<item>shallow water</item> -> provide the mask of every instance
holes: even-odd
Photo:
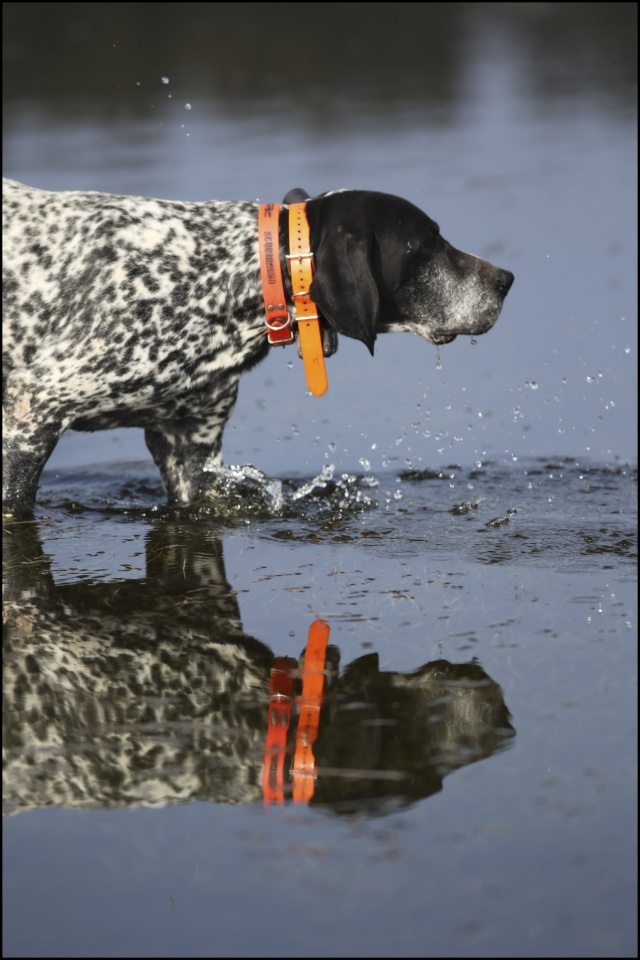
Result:
[[[281,478],[279,484],[230,470],[222,486],[235,507],[221,524],[209,509],[172,510],[163,505],[160,484],[145,463],[45,475],[37,521],[5,528],[5,814],[10,814],[5,835],[5,906],[18,915],[26,904],[38,923],[13,924],[7,942],[18,955],[46,952],[52,940],[65,955],[206,955],[215,936],[216,952],[240,955],[327,955],[340,949],[352,954],[417,955],[425,937],[448,954],[541,951],[551,935],[560,955],[619,955],[628,950],[632,928],[635,687],[636,472],[628,467],[541,460],[506,468],[500,465],[390,474]],[[300,796],[295,761],[304,698],[302,664],[310,630],[319,617],[330,627],[311,796]],[[284,661],[295,683],[281,776],[266,787],[270,685]]]
[[[357,343],[344,342],[328,364],[330,388],[321,401],[306,395],[298,358],[280,349],[244,379],[224,444],[227,464],[215,504],[170,510],[139,430],[65,436],[43,474],[35,521],[4,528],[4,954],[15,956],[636,956],[637,586],[636,26],[631,4],[390,4],[299,8],[310,66],[292,81],[288,60],[266,66],[261,53],[291,31],[288,6],[202,4],[148,5],[5,4],[4,173],[45,189],[100,189],[181,199],[279,199],[296,184],[312,192],[351,185],[403,194],[439,221],[447,239],[514,271],[517,279],[492,333],[438,350],[408,335],[380,338],[373,361]]]

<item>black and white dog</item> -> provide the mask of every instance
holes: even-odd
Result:
[[[221,463],[222,432],[235,404],[240,376],[264,358],[268,351],[258,252],[258,204],[247,202],[170,202],[89,192],[50,193],[5,180],[3,228],[3,511],[12,514],[31,510],[42,469],[66,428],[91,431],[121,426],[141,426],[172,502],[187,503],[206,497]],[[434,344],[447,344],[460,334],[479,336],[494,326],[514,275],[450,246],[431,219],[408,201],[377,192],[346,190],[309,198],[306,209],[316,270],[310,292],[328,329],[363,341],[372,353],[378,332],[413,331]],[[280,215],[281,258],[288,251],[287,217]],[[285,197],[285,205],[307,197],[297,189]],[[291,296],[288,270],[283,270],[286,295]]]

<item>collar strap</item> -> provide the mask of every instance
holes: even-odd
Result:
[[[278,658],[274,661],[270,681],[270,692],[262,783],[264,801],[265,805],[284,804],[288,785],[286,781],[285,766],[294,699],[294,679],[300,675],[302,681],[302,692],[297,701],[299,712],[295,748],[290,774],[293,781],[292,796],[295,804],[308,804],[314,794],[317,771],[313,747],[318,735],[320,716],[324,695],[327,650],[330,628],[326,621],[318,619],[311,624],[304,653],[303,666],[299,669],[297,661],[289,657]]]
[[[298,331],[308,388],[312,394],[319,396],[325,392],[328,386],[317,305],[310,299],[309,292],[313,276],[313,254],[310,247],[309,227],[306,215],[306,202],[290,204],[289,209],[289,239],[290,253],[287,257],[291,274],[295,312],[298,325]]]
[[[264,805],[283,804],[285,797],[285,779],[284,766],[286,757],[288,733],[291,719],[291,712],[294,696],[294,677],[298,664],[293,658],[283,657],[275,660],[272,668],[270,686],[270,702],[268,710],[267,732],[262,782]]]
[[[263,204],[259,206],[258,227],[260,263],[262,286],[266,318],[268,340],[271,345],[283,345],[293,342],[294,338],[286,302],[280,262],[279,243],[279,204]]]
[[[314,792],[317,769],[313,748],[318,735],[321,708],[323,700],[327,650],[330,628],[325,621],[318,619],[311,624],[304,656],[304,664],[302,670],[302,690],[294,756],[291,774],[293,781],[293,802],[299,804],[309,804]]]
[[[325,392],[328,385],[317,305],[308,297],[313,275],[313,254],[310,248],[309,228],[305,210],[306,202],[289,205],[289,240],[290,252],[287,257],[291,274],[295,317],[308,388],[312,394],[319,396]],[[279,204],[263,204],[259,206],[258,223],[260,266],[268,338],[270,345],[284,345],[294,341],[291,319],[287,309],[279,253]]]

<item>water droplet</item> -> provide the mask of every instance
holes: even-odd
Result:
[[[530,387],[529,388],[533,390],[537,390],[539,386],[538,382],[532,381],[526,381],[526,385]]]
[[[358,462],[362,466],[364,470],[370,470],[371,466],[370,462],[365,458],[363,457],[364,458],[360,458]]]
[[[162,77],[161,80],[162,83],[166,85],[168,85],[170,81],[168,77]]]
[[[188,111],[190,111],[192,109],[192,105],[190,103],[186,103],[185,105],[185,109]]]
[[[631,352],[631,347],[629,346],[625,346],[624,350],[625,354],[630,354]]]

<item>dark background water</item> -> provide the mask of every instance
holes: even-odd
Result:
[[[197,4],[4,4],[4,173],[50,189],[94,189],[181,199],[279,199],[295,184],[313,193],[349,185],[405,195],[439,221],[447,239],[514,271],[517,280],[492,333],[439,351],[407,335],[383,338],[372,361],[359,344],[344,342],[328,366],[330,390],[322,400],[306,396],[299,362],[282,349],[244,379],[225,445],[227,463],[252,463],[280,481],[281,490],[238,470],[228,480],[229,513],[166,510],[160,483],[137,430],[65,437],[41,485],[36,524],[5,526],[4,775],[4,953],[9,956],[325,956],[636,956],[636,207],[636,6],[632,4],[303,4]],[[262,782],[273,657],[299,658],[317,616],[331,627],[326,695],[315,749],[319,774],[310,806],[294,804],[288,780],[283,806],[263,806]],[[291,37],[303,38],[299,60],[288,54]]]
[[[241,384],[240,402],[227,436],[226,458],[231,463],[251,461],[266,471],[319,471],[328,442],[336,444],[338,467],[354,470],[363,456],[379,471],[398,453],[419,465],[527,455],[573,455],[605,460],[636,455],[636,243],[635,6],[585,4],[579,17],[569,4],[302,5],[291,25],[286,8],[259,4],[161,4],[152,9],[136,4],[5,4],[4,174],[42,188],[93,189],[193,200],[205,198],[279,200],[295,184],[315,193],[348,185],[406,196],[439,222],[448,240],[514,271],[517,278],[497,327],[474,345],[465,337],[439,352],[408,335],[382,338],[373,361],[361,345],[345,339],[328,369],[331,388],[323,400],[305,396],[301,364],[282,348]],[[147,455],[140,431],[90,439],[69,434],[54,463],[94,462],[95,456]],[[305,36],[303,66],[292,67],[284,51],[294,28]]]

